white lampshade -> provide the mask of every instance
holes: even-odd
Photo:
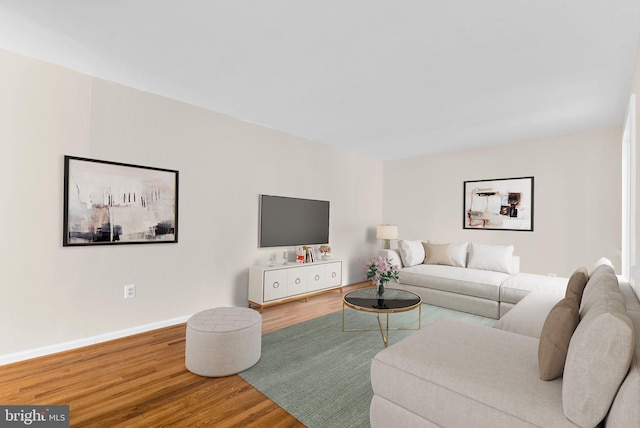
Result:
[[[377,233],[376,235],[377,239],[381,239],[384,240],[383,247],[385,249],[390,249],[390,239],[398,239],[398,230],[397,226],[393,225],[378,225],[377,229]]]
[[[398,230],[397,226],[393,225],[378,225],[376,239],[398,239]]]

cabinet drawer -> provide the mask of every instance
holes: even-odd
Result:
[[[264,301],[277,300],[286,297],[288,294],[288,286],[287,288],[288,276],[286,270],[273,270],[264,272],[264,282],[263,286],[264,296]]]
[[[320,290],[326,288],[326,269],[324,265],[319,265],[317,266],[312,266],[307,269],[308,273],[309,285],[309,290],[312,291]]]
[[[325,265],[326,273],[326,288],[331,287],[338,286],[342,284],[342,280],[341,276],[342,270],[342,262],[337,262],[335,263],[330,263]]]
[[[287,286],[288,294],[289,296],[301,294],[307,292],[308,288],[308,276],[307,269],[301,267],[299,268],[292,268],[288,270],[287,275]]]

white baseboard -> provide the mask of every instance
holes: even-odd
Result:
[[[4,365],[30,359],[52,354],[91,345],[145,332],[186,322],[192,315],[189,315],[180,317],[139,326],[94,336],[56,344],[4,355],[0,355],[0,365]]]

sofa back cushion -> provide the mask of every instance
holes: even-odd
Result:
[[[623,301],[615,274],[610,267],[602,266],[596,270],[589,280],[584,292],[580,312],[581,319],[571,339],[565,364],[562,389],[563,410],[568,419],[580,426],[595,426],[603,420],[609,410],[617,392],[628,371],[634,351],[634,330]]]
[[[588,281],[588,271],[585,267],[581,267],[574,272],[569,279],[566,290],[565,297],[574,297],[579,306],[580,305],[585,287]]]
[[[389,260],[389,261],[392,265],[396,265],[400,268],[404,267],[403,266],[402,260],[400,256],[400,253],[398,249],[382,249],[384,250],[379,250],[378,255],[383,257]]]
[[[451,246],[451,253],[452,261],[454,266],[462,267],[466,267],[467,263],[468,253],[468,242],[462,243],[454,243],[450,244]]]
[[[541,331],[538,349],[539,369],[540,378],[546,381],[553,380],[562,376],[568,349],[571,338],[579,322],[579,306],[577,301],[574,296],[562,298],[550,311],[545,320]]]
[[[640,425],[640,341],[638,338],[640,335],[640,311],[627,311],[634,325],[636,339],[634,357],[631,363],[630,369],[621,386],[614,400],[606,420],[605,426],[608,428],[625,428]]]
[[[603,265],[606,265],[614,269],[614,267],[613,263],[609,259],[605,257],[601,257],[600,260],[599,258],[589,272],[589,276],[590,276],[594,273],[597,268]]]
[[[423,263],[425,257],[425,253],[422,241],[418,240],[398,240],[398,247],[402,261],[403,265],[406,267],[414,266]]]
[[[580,316],[582,320],[592,307],[602,301],[606,296],[624,302],[624,298],[620,292],[620,288],[613,268],[607,265],[601,265],[591,273],[583,292],[580,304]]]
[[[467,266],[469,268],[508,273],[513,273],[513,253],[514,249],[513,245],[503,246],[470,243],[469,258]]]

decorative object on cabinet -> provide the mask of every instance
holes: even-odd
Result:
[[[331,253],[331,247],[328,245],[320,245],[319,250],[321,254],[322,259],[326,260],[330,257]]]

